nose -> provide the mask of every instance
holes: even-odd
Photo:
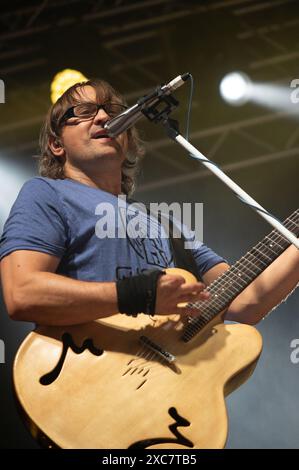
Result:
[[[109,115],[107,114],[103,108],[100,108],[94,118],[94,123],[97,124],[102,124],[106,122],[110,119]]]

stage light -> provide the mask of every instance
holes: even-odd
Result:
[[[222,80],[220,84],[220,94],[230,105],[240,105],[250,101],[250,103],[275,111],[280,111],[285,112],[297,121],[299,118],[299,112],[298,105],[299,99],[296,80],[293,80],[290,84],[275,82],[252,82],[248,76],[242,72],[233,72],[226,75]]]
[[[283,85],[282,84],[264,83],[257,82],[252,85],[251,99],[252,103],[271,110],[276,111],[280,111],[288,113],[293,119],[298,120],[299,116],[298,104],[296,102],[294,91],[291,86]]]
[[[242,72],[233,72],[228,74],[221,80],[220,87],[220,93],[223,98],[227,102],[232,105],[241,105],[247,102],[250,98],[251,82],[248,76]]]
[[[86,81],[87,79],[82,73],[76,70],[70,69],[64,69],[64,70],[56,74],[53,79],[51,85],[51,100],[54,104],[62,94],[69,88],[73,85],[79,82]]]

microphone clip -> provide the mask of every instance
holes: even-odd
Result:
[[[151,121],[157,124],[157,123],[162,122],[164,125],[168,119],[169,114],[179,106],[179,102],[172,94],[166,95],[165,94],[160,96],[158,100],[152,106],[148,106],[141,110],[145,117],[146,117]]]

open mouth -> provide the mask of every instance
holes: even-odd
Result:
[[[109,139],[111,138],[107,135],[109,134],[98,134],[100,135],[96,135],[91,138],[96,139],[101,139],[105,138],[105,139],[109,138]]]

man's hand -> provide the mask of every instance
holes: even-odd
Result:
[[[210,295],[207,291],[203,290],[207,287],[201,282],[186,283],[184,277],[180,275],[166,274],[159,278],[157,285],[156,310],[155,308],[156,314],[163,314],[167,315],[172,314],[178,314],[186,316],[194,316],[199,314],[198,310],[186,307],[178,307],[178,304],[188,302],[202,301],[209,299]]]

